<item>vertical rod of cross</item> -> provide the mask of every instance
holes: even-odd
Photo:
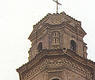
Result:
[[[59,0],[53,0],[56,4],[56,13],[58,13],[58,5],[63,5],[57,1]]]
[[[58,13],[58,0],[56,0],[56,13]]]

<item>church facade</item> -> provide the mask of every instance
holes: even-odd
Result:
[[[18,67],[17,71],[19,74],[20,80],[95,80],[95,62],[91,61],[92,60],[87,59],[87,45],[83,40],[83,39],[86,34],[86,33],[81,26],[81,22],[76,20],[64,12],[60,13],[48,14],[46,16],[35,25],[33,26],[33,30],[28,39],[31,41],[31,45],[32,45],[29,51],[29,58],[28,56],[29,61],[30,62],[28,62],[19,68]]]

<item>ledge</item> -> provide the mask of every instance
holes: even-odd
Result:
[[[66,56],[74,60],[75,60],[80,63],[84,65],[85,66],[92,68],[95,70],[95,62],[92,61],[84,58],[80,56],[74,52],[69,49],[65,50],[67,49],[53,49],[47,50],[49,49],[44,49],[38,53],[33,59],[22,66],[17,69],[17,72],[21,73],[29,69],[30,67],[29,68],[30,64],[32,66],[39,62],[41,59],[45,58],[45,59],[49,57],[59,56],[57,57],[62,56],[60,57],[65,56]]]

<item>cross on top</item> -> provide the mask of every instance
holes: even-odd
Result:
[[[57,1],[59,0],[53,0],[56,4],[56,13],[58,13],[58,5],[63,5]]]

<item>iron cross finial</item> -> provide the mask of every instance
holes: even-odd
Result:
[[[63,5],[57,1],[59,0],[53,0],[56,4],[56,13],[58,13],[58,5]]]

